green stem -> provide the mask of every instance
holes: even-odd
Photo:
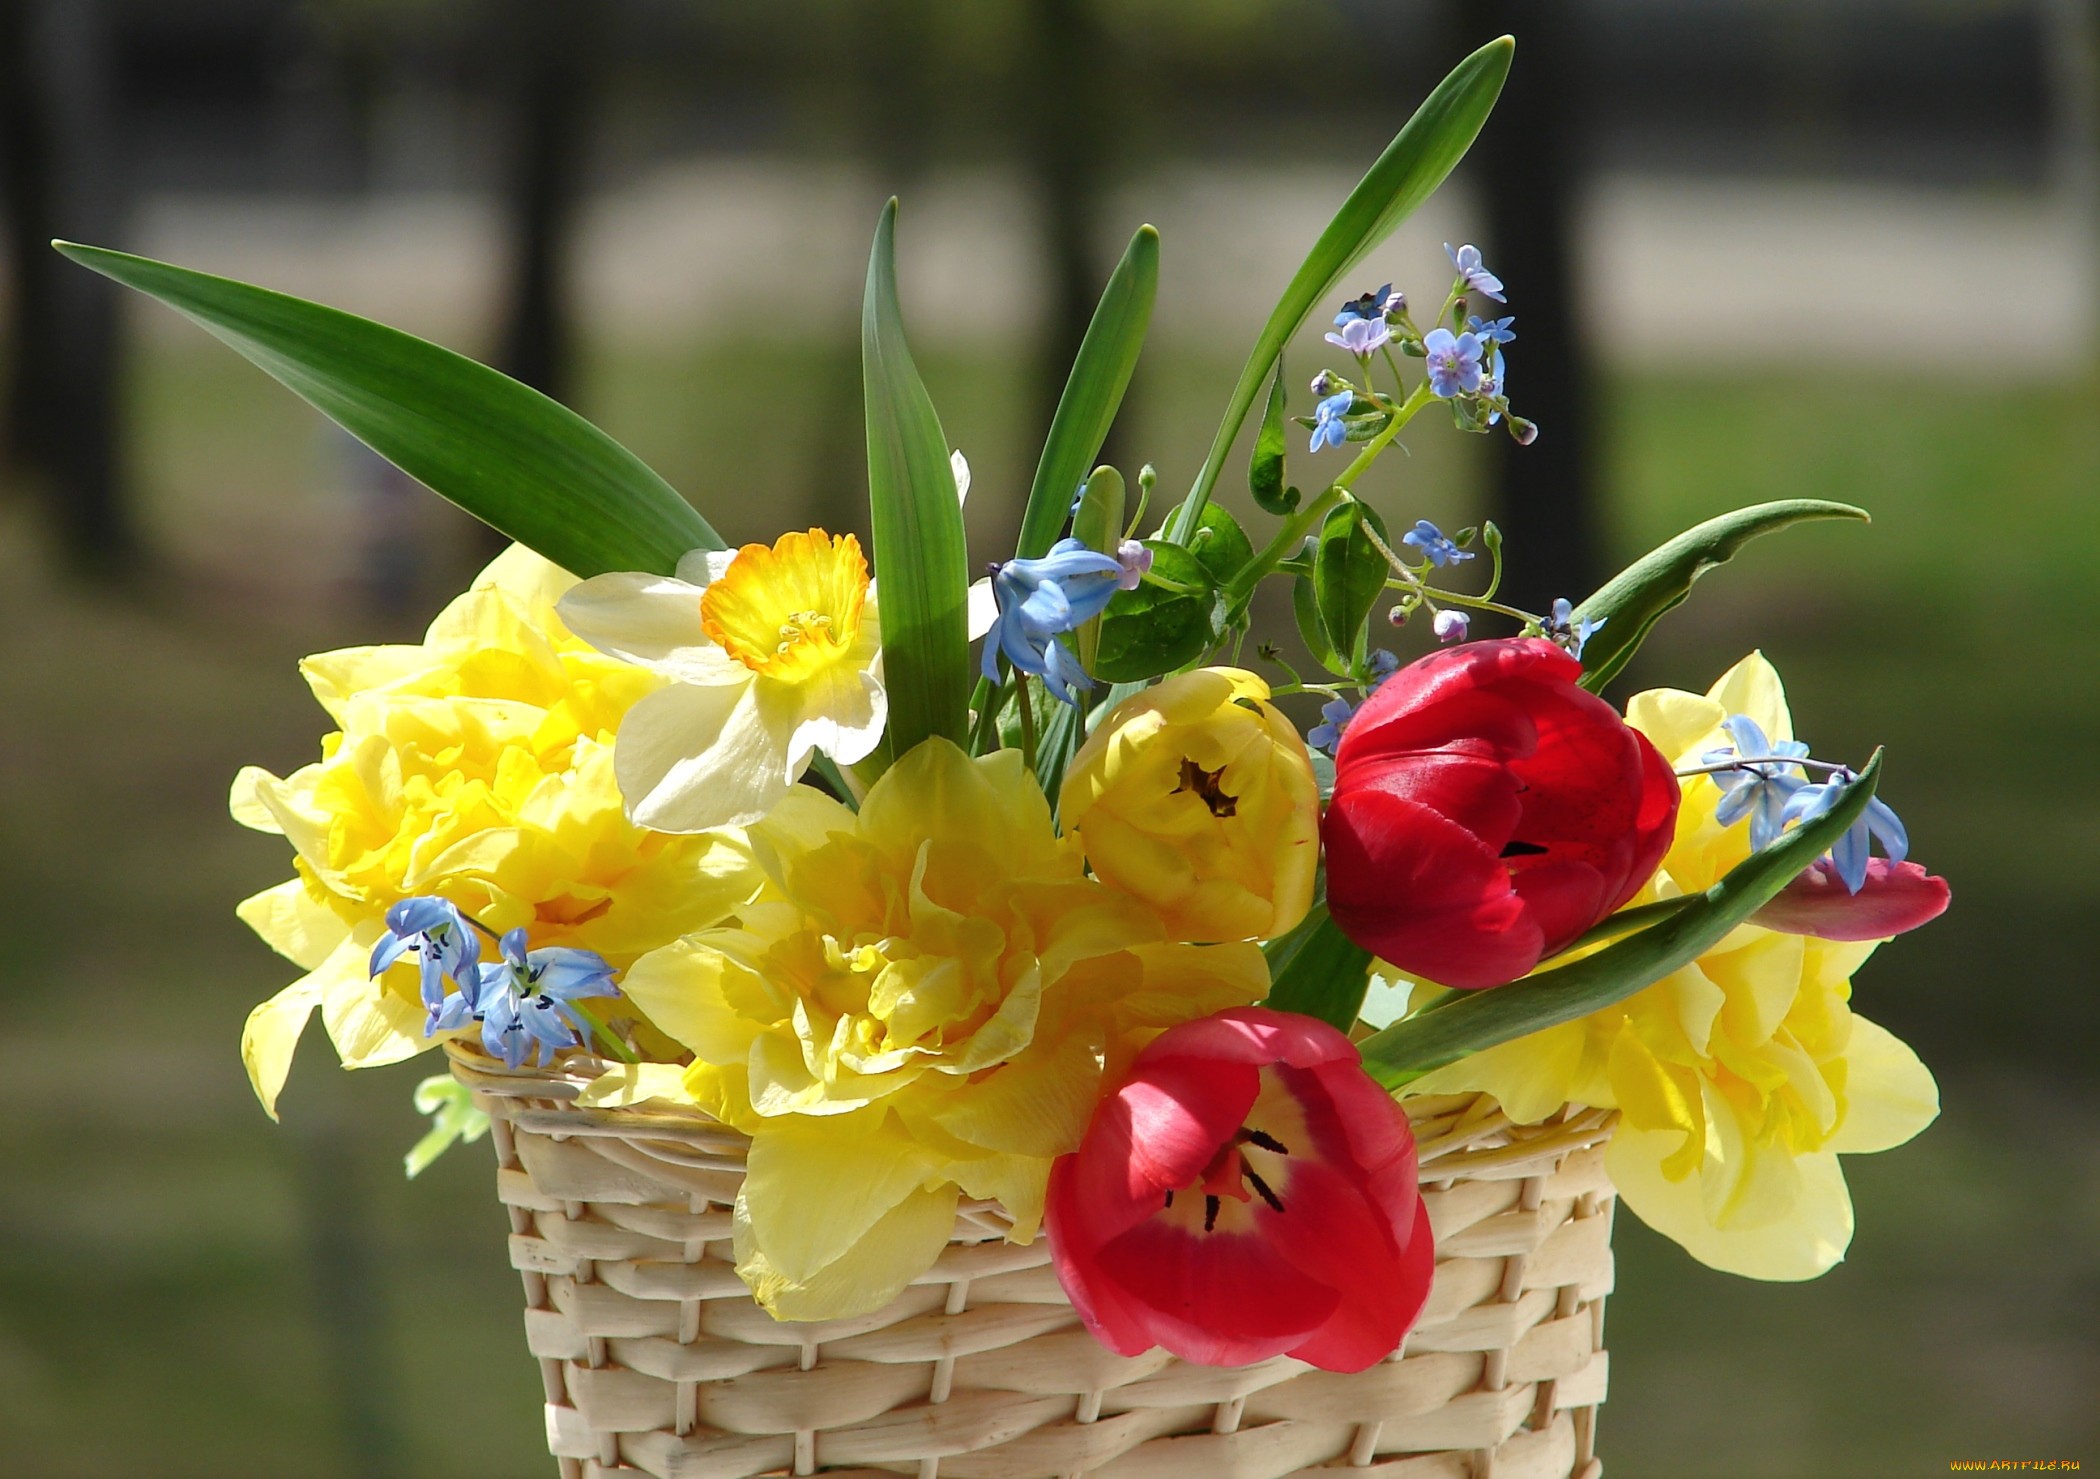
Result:
[[[1016,696],[1024,762],[1030,772],[1035,771],[1037,750],[1036,734],[1032,698],[1025,677],[1016,674]]]

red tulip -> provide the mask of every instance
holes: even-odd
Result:
[[[1330,912],[1348,937],[1400,969],[1446,986],[1477,989],[1510,982],[1571,943],[1634,895],[1657,869],[1671,842],[1680,790],[1668,763],[1604,701],[1576,686],[1580,663],[1544,639],[1481,641],[1424,657],[1385,680],[1349,722],[1337,750],[1335,791],[1323,824]]]
[[[1945,880],[1910,862],[1892,863],[1878,857],[1868,860],[1866,880],[1857,894],[1848,891],[1838,877],[1834,862],[1827,857],[1816,862],[1751,917],[1751,923],[1772,930],[1848,942],[1886,939],[1923,925],[1944,912],[1952,896]]]
[[[1216,1366],[1245,1364],[1285,1354],[1331,1371],[1360,1371],[1395,1351],[1422,1308],[1433,1274],[1433,1239],[1417,1185],[1415,1146],[1405,1114],[1362,1070],[1357,1049],[1337,1030],[1310,1017],[1247,1006],[1172,1027],[1142,1051],[1122,1087],[1099,1103],[1079,1150],[1057,1161],[1050,1175],[1045,1220],[1058,1277],[1088,1328],[1111,1350],[1131,1356],[1158,1345],[1187,1360]]]

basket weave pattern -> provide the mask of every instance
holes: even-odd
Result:
[[[861,1318],[778,1324],[756,1306],[731,1266],[732,1211],[748,1141],[703,1115],[576,1108],[581,1076],[516,1071],[455,1048],[452,1067],[491,1116],[512,1261],[523,1277],[528,1345],[541,1366],[550,1446],[564,1479],[740,1479],[759,1474],[916,1474],[921,1479],[1017,1479],[1097,1473],[1127,1479],[1273,1479],[1311,1469],[1350,1468],[1385,1479],[1595,1479],[1594,1423],[1607,1384],[1601,1320],[1613,1270],[1609,1239],[1614,1199],[1601,1159],[1612,1116],[1584,1110],[1543,1126],[1514,1126],[1483,1096],[1429,1097],[1408,1101],[1437,1248],[1435,1283],[1420,1322],[1396,1356],[1357,1375],[1322,1372],[1285,1357],[1230,1370],[1189,1365],[1158,1351],[1127,1359],[1103,1349],[1081,1326],[1055,1279],[1044,1241],[1011,1246],[997,1205],[964,1202],[947,1252],[891,1305]]]

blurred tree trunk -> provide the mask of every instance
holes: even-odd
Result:
[[[1020,150],[1037,192],[1047,271],[1045,313],[1031,394],[1046,429],[1094,311],[1102,285],[1093,255],[1109,138],[1110,58],[1088,0],[1028,0],[1029,45],[1024,49],[1029,83],[1020,120]]]
[[[1507,351],[1514,406],[1541,429],[1534,445],[1520,448],[1499,433],[1491,439],[1488,513],[1508,535],[1507,598],[1537,612],[1560,595],[1579,602],[1604,576],[1596,449],[1596,389],[1581,317],[1575,258],[1576,215],[1589,161],[1579,8],[1563,0],[1480,0],[1459,8],[1456,23],[1467,47],[1506,31],[1518,39],[1517,57],[1501,99],[1472,154],[1473,176],[1484,192],[1487,265],[1506,282],[1519,339]]]
[[[121,475],[119,408],[120,351],[116,285],[61,260],[48,245],[54,235],[105,243],[118,236],[122,209],[108,26],[100,0],[0,0],[0,175],[4,175],[13,330],[8,348],[7,431],[9,458],[18,469],[33,471],[47,505],[49,525],[68,563],[83,575],[112,576],[132,565],[137,548]]]

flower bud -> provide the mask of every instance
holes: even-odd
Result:
[[[1470,618],[1468,614],[1457,610],[1445,609],[1438,612],[1433,621],[1433,630],[1440,642],[1447,644],[1463,640],[1467,634]]]

